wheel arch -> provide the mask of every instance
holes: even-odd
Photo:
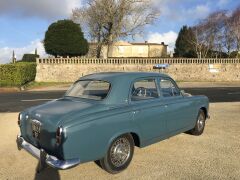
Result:
[[[135,146],[138,147],[142,146],[141,145],[140,138],[138,134],[133,132],[130,133],[133,138]]]
[[[205,119],[207,119],[208,115],[208,113],[207,108],[203,106],[204,107],[202,107],[199,109],[203,111],[205,115]]]
[[[134,145],[137,147],[141,147],[141,138],[138,132],[129,130],[130,131],[123,131],[119,133],[117,133],[113,136],[111,138],[108,143],[108,147],[110,147],[111,143],[117,138],[123,135],[127,134],[131,135],[134,141]]]

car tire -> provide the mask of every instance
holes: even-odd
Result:
[[[126,134],[121,136],[120,136],[113,141],[110,146],[107,153],[103,159],[99,160],[99,163],[102,168],[106,171],[112,174],[116,174],[126,169],[129,165],[132,159],[134,152],[134,142],[133,138],[130,134]]]
[[[196,136],[200,136],[203,132],[205,127],[206,117],[205,112],[201,109],[200,108],[198,115],[196,123],[194,128],[189,131],[189,133]]]

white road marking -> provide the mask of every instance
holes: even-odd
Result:
[[[33,99],[29,100],[20,100],[23,102],[29,102],[42,101],[47,101],[56,100],[54,99]]]
[[[240,94],[240,92],[231,92],[233,93],[228,93],[229,95],[233,95]]]

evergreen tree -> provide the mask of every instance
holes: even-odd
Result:
[[[87,54],[89,48],[87,40],[85,39],[82,31],[79,25],[70,20],[60,20],[50,25],[46,33],[45,34],[44,45],[46,53],[56,56],[64,56],[62,57],[71,56],[69,57],[78,56],[82,56]]]
[[[196,42],[196,38],[193,31],[190,27],[188,28],[187,26],[183,26],[180,31],[178,35],[177,41],[176,39],[174,58],[175,57],[181,57],[192,58],[196,58],[197,56],[194,46],[194,42]]]

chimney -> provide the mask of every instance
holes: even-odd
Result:
[[[147,42],[149,41],[145,41],[145,44],[149,43]]]
[[[161,45],[165,45],[164,42],[161,42]]]

